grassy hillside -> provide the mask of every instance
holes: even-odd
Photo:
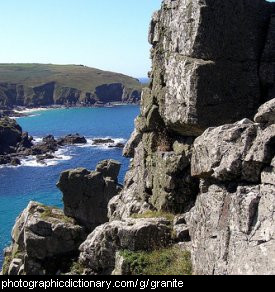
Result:
[[[34,107],[51,105],[55,104],[64,105],[72,105],[83,104],[87,105],[102,104],[113,102],[135,103],[139,101],[141,96],[141,90],[143,86],[138,80],[122,74],[105,71],[80,65],[64,65],[42,64],[0,64],[0,106],[4,107],[23,106],[30,106]]]
[[[80,65],[63,65],[41,64],[0,64],[0,82],[4,82],[22,84],[29,87],[32,87],[54,81],[61,87],[67,87],[76,88],[83,91],[92,92],[98,85],[113,83],[123,83],[127,88],[140,89],[142,86],[136,79],[122,74],[95,69]]]

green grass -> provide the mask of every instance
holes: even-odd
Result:
[[[7,256],[4,258],[4,262],[2,267],[2,271],[3,275],[7,275],[8,273],[9,267],[11,263],[12,259],[12,256]]]
[[[78,262],[74,262],[71,267],[70,270],[70,274],[75,275],[82,275],[84,272],[85,268],[82,264]]]
[[[0,64],[0,82],[17,83],[30,87],[32,87],[54,81],[57,83],[58,87],[67,87],[79,89],[80,91],[93,92],[96,87],[103,84],[114,83],[123,83],[128,89],[140,89],[144,86],[139,83],[136,79],[122,74],[105,71],[80,65],[64,65],[42,64]]]
[[[147,211],[141,214],[133,214],[131,217],[135,219],[146,218],[164,218],[170,221],[173,221],[175,217],[175,215],[174,214],[162,211]]]
[[[171,247],[149,252],[140,252],[122,251],[121,253],[130,269],[132,275],[192,275],[192,270],[191,257],[190,252],[185,251],[181,250],[177,247]]]
[[[60,211],[62,211],[57,208],[53,207],[44,206],[42,207],[46,210],[41,214],[41,218],[45,220],[51,219],[55,219],[63,221],[64,223],[68,223],[75,224],[74,219],[68,217],[63,214],[62,212],[58,213],[57,212],[53,212],[53,210]]]

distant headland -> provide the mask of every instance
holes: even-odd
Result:
[[[68,106],[103,106],[112,103],[139,103],[141,96],[142,85],[139,80],[122,74],[105,71],[80,65],[64,65],[42,64],[0,64],[0,109],[12,109],[18,107],[26,107],[31,108],[63,105]]]

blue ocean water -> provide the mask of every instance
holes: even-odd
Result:
[[[130,161],[122,156],[122,150],[104,147],[94,147],[89,144],[84,146],[76,146],[66,147],[59,152],[60,159],[50,162],[48,166],[38,165],[35,160],[25,161],[21,167],[10,167],[0,168],[0,266],[2,265],[3,257],[2,250],[10,243],[11,239],[10,234],[16,218],[19,214],[27,205],[30,200],[36,201],[53,206],[62,207],[62,199],[61,194],[56,185],[60,174],[63,170],[79,167],[84,167],[90,169],[94,169],[98,161],[111,158],[118,160],[122,163],[122,167],[119,177],[120,182],[122,182]],[[90,139],[95,138],[103,138],[108,137],[124,141],[128,139],[134,127],[134,119],[139,113],[139,106],[117,106],[110,108],[82,108],[58,109],[36,112],[31,116],[18,119],[17,121],[22,127],[24,131],[28,131],[37,141],[48,134],[52,134],[56,137],[62,136],[73,133],[78,133]]]

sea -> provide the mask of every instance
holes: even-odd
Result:
[[[67,146],[61,149],[56,153],[57,159],[47,161],[47,165],[38,164],[33,156],[22,161],[22,165],[15,167],[0,167],[0,266],[2,266],[3,260],[3,249],[11,243],[11,231],[17,217],[26,207],[31,200],[46,204],[50,206],[63,207],[62,199],[62,195],[56,186],[56,184],[62,171],[75,168],[82,167],[93,170],[99,161],[107,159],[114,159],[120,161],[122,165],[118,180],[122,183],[129,164],[129,159],[122,157],[122,149],[108,148],[107,145],[96,146],[92,145],[92,139],[97,138],[111,138],[117,142],[125,143],[130,136],[134,128],[134,119],[139,115],[139,107],[132,105],[124,105],[120,106],[99,108],[84,108],[52,109],[34,112],[29,116],[16,119],[23,130],[28,132],[33,137],[35,142],[39,142],[44,137],[50,134],[54,135],[56,138],[70,134],[78,133],[85,136],[89,142],[85,145]]]

